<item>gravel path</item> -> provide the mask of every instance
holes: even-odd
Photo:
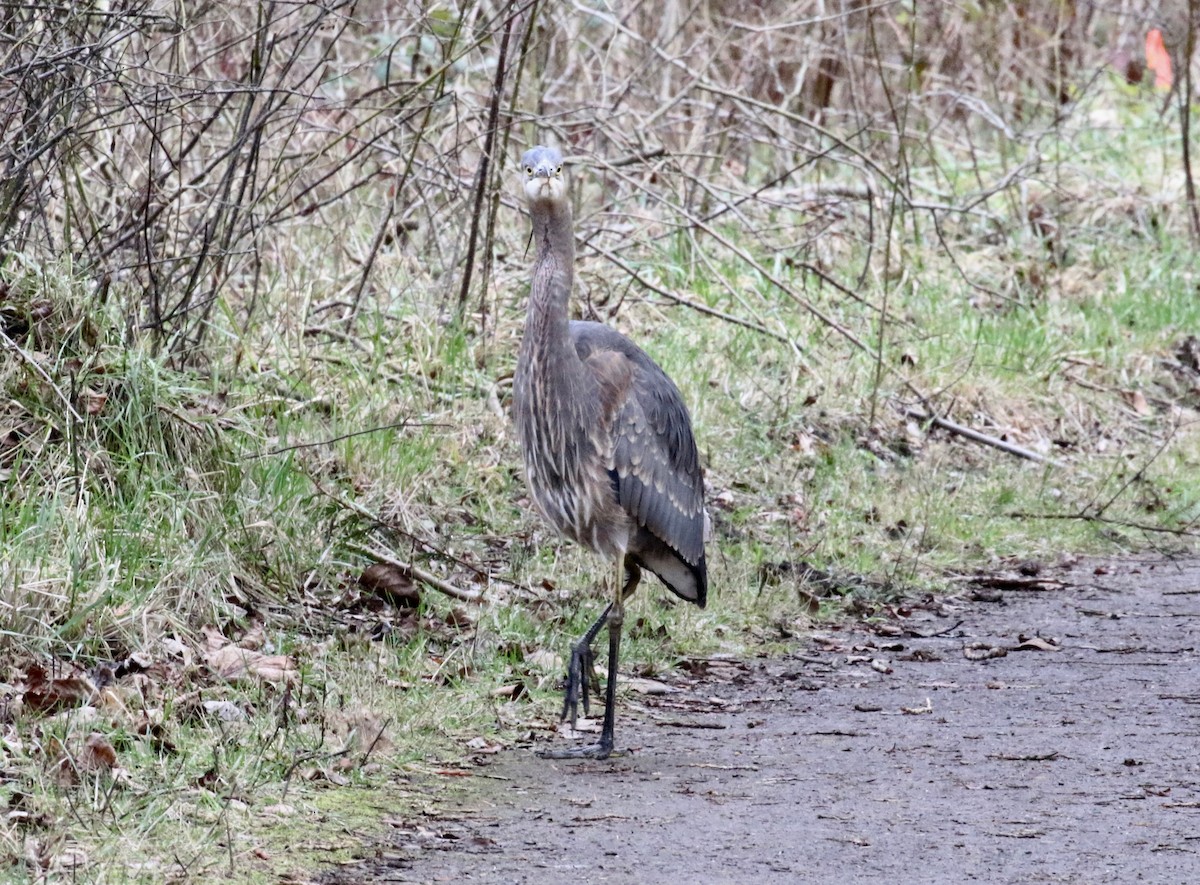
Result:
[[[632,755],[602,762],[542,761],[525,748],[504,752],[438,799],[434,816],[397,823],[381,840],[376,860],[332,873],[325,882],[632,883],[1022,883],[1200,883],[1200,561],[1143,557],[1072,564],[998,576],[874,627],[855,623],[811,637],[792,657],[750,662],[702,661],[694,677],[666,695],[630,695],[619,711],[618,737],[636,750]]]

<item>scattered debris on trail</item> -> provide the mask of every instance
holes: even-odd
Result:
[[[1200,558],[1139,557],[1113,561],[1077,561],[1000,578],[965,582],[973,589],[930,605],[905,607],[883,636],[877,624],[841,624],[810,637],[791,656],[769,661],[694,661],[667,692],[638,692],[622,730],[634,753],[602,762],[550,762],[534,758],[529,746],[489,755],[465,776],[415,781],[431,801],[421,817],[389,820],[361,860],[324,876],[325,885],[362,882],[495,882],[558,885],[566,879],[594,882],[800,883],[804,882],[1171,883],[1200,880]]]

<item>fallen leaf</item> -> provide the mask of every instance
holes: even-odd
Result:
[[[490,691],[489,696],[497,698],[507,698],[514,701],[525,693],[525,688],[524,683],[519,682],[500,686]]]
[[[80,397],[81,404],[85,413],[90,416],[95,416],[101,413],[103,410],[108,398],[107,394],[93,390],[89,388],[81,392]]]
[[[1122,398],[1133,410],[1137,414],[1141,416],[1147,416],[1151,414],[1152,410],[1142,391],[1132,390],[1124,390],[1119,392]]]
[[[402,608],[417,608],[420,602],[420,591],[409,575],[396,566],[386,563],[376,563],[363,570],[358,579],[359,584],[387,603]]]
[[[680,691],[680,689],[656,680],[638,677],[628,677],[620,681],[622,685],[640,694],[653,695],[663,695]]]
[[[259,652],[234,645],[228,645],[204,655],[205,663],[220,677],[233,683],[259,680],[274,684],[289,683],[298,679],[299,673],[297,665],[288,655],[265,655]]]
[[[482,736],[478,736],[467,742],[467,746],[479,754],[490,755],[498,753],[503,749],[503,744],[492,741]]]
[[[54,841],[50,839],[39,839],[30,837],[25,840],[24,849],[26,864],[35,869],[48,870],[53,859],[53,853]]]
[[[1061,651],[1061,645],[1054,640],[1050,640],[1035,636],[1027,638],[1022,637],[1022,641],[1011,650],[1018,651],[1028,651],[1032,650],[1041,651]]]
[[[558,734],[563,737],[570,738],[574,738],[581,734],[596,734],[601,732],[601,724],[597,719],[586,717],[578,718],[573,728],[571,723],[567,721],[558,722],[555,727]]]
[[[117,755],[115,749],[105,736],[98,732],[91,732],[87,739],[78,760],[79,769],[86,771],[109,771],[117,767]]]
[[[168,636],[160,640],[160,646],[164,654],[168,657],[177,658],[181,660],[185,666],[191,666],[193,659],[193,653],[192,648],[173,636]]]
[[[22,704],[26,709],[40,713],[51,713],[69,707],[76,707],[90,701],[96,695],[96,687],[92,681],[80,673],[64,677],[50,677],[46,670],[39,665],[33,664],[26,670],[21,698]]]
[[[1148,31],[1145,40],[1145,54],[1147,67],[1155,72],[1155,87],[1159,89],[1170,89],[1173,82],[1172,66],[1170,56],[1164,45],[1163,36],[1159,29],[1153,28]]]
[[[995,646],[985,642],[974,642],[963,645],[963,655],[969,660],[977,661],[1003,657],[1007,656],[1007,650],[1001,647]]]
[[[54,859],[54,866],[59,870],[65,871],[69,870],[73,871],[78,870],[86,866],[88,862],[88,855],[81,847],[73,845],[62,849]]]
[[[225,700],[206,700],[201,705],[205,712],[223,721],[230,722],[244,720],[246,716],[242,709],[232,702]]]
[[[564,666],[563,658],[559,655],[546,650],[536,650],[525,655],[525,662],[531,666],[547,671],[553,672],[557,672],[562,670]]]
[[[447,626],[458,629],[466,629],[473,626],[473,620],[464,608],[460,607],[456,607],[445,615],[444,622]]]

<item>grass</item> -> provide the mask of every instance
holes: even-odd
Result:
[[[218,315],[218,341],[203,363],[172,365],[130,337],[119,303],[95,304],[80,272],[10,255],[2,267],[5,346],[0,413],[0,643],[6,663],[0,687],[0,801],[11,811],[0,828],[0,871],[110,882],[226,877],[267,882],[353,855],[384,814],[412,814],[426,799],[407,776],[442,769],[481,744],[512,744],[554,725],[562,653],[602,605],[607,564],[550,534],[527,504],[506,409],[526,267],[517,248],[497,268],[491,322],[481,333],[445,321],[441,289],[400,256],[377,271],[386,284],[352,325],[321,314],[319,268],[280,273],[269,320],[242,329],[234,304]],[[874,355],[851,346],[736,256],[714,248],[700,262],[690,241],[668,236],[642,244],[635,262],[674,290],[782,333],[790,344],[633,291],[608,320],[637,338],[677,381],[691,410],[704,462],[713,522],[710,607],[703,611],[669,601],[650,581],[634,603],[626,660],[629,671],[661,675],[687,656],[780,649],[815,616],[781,566],[802,560],[863,583],[852,595],[868,607],[898,593],[946,589],[948,575],[1014,559],[1192,544],[1200,506],[1200,376],[1170,365],[1175,347],[1200,327],[1197,259],[1161,193],[1173,181],[1150,113],[1124,98],[1125,123],[1111,139],[1069,132],[1079,149],[1057,167],[1060,227],[1084,230],[1059,261],[997,197],[985,207],[1000,221],[951,220],[951,253],[930,242],[927,219],[901,218],[897,263],[885,270],[845,224],[828,232],[826,257],[867,273],[859,295],[871,306],[889,298],[887,318],[777,257],[812,221],[803,210],[780,214],[754,239],[733,226],[722,231],[818,308],[885,353],[881,376]],[[474,607],[424,589],[416,610],[376,596],[357,581],[374,544],[486,599]],[[915,403],[907,379],[957,421],[1045,453],[1063,466],[1036,465],[925,426],[904,412]],[[288,664],[290,676],[223,677],[210,661],[227,644]],[[602,261],[583,255],[580,275],[602,311],[616,305]],[[43,708],[30,702],[31,673],[40,666],[59,679]],[[841,617],[843,600],[823,597],[816,619]],[[1115,194],[1138,205],[1137,212],[1104,211],[1107,194]],[[1094,198],[1079,183],[1081,171],[1102,184]]]

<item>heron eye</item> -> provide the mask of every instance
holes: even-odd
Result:
[[[528,176],[532,176],[534,172],[533,167],[528,165],[525,167],[525,171]]]

